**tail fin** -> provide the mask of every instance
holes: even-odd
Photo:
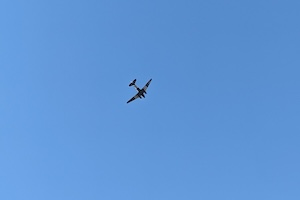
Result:
[[[131,86],[135,85],[136,79],[135,79],[128,85]]]

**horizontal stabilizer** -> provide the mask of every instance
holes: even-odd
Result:
[[[131,86],[135,85],[136,79],[135,79],[128,85]]]

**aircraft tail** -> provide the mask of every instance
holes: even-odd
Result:
[[[128,85],[131,86],[135,85],[136,79],[135,79]]]

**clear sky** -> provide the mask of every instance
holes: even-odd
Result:
[[[30,0],[26,1],[2,0],[0,6],[0,200],[7,200],[162,200],[201,200],[300,200],[300,13],[300,0],[294,0],[202,0],[153,0],[149,1],[129,0],[83,0]],[[127,84],[136,78],[138,86],[142,87],[149,79],[153,79],[145,99],[125,104],[137,92]]]

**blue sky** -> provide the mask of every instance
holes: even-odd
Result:
[[[296,200],[300,199],[300,135],[300,79],[300,42],[300,1],[260,0],[243,1],[231,0],[200,1],[192,0],[184,1],[90,0],[83,1],[75,0],[28,1],[2,0],[0,4],[0,89],[1,93],[0,116],[0,199],[11,200],[62,200],[97,199],[116,200],[189,199],[224,200],[283,199]],[[140,88],[151,78],[153,79],[145,99],[125,104],[136,92],[127,86],[135,77]]]

